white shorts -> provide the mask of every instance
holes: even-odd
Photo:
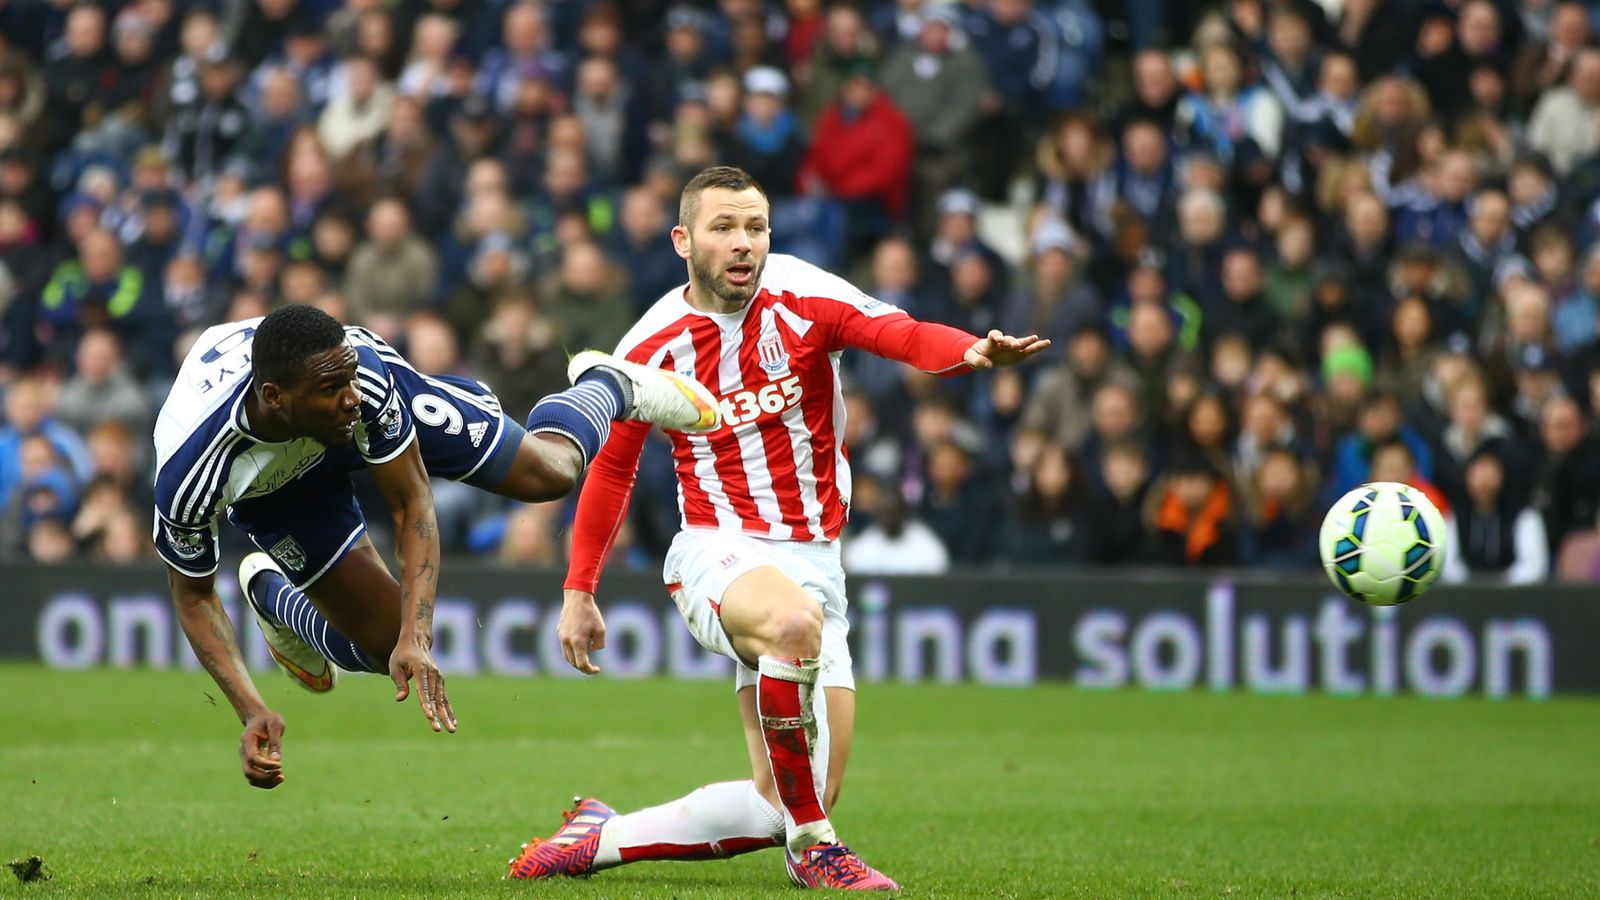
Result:
[[[758,567],[773,566],[799,585],[821,604],[824,613],[818,686],[854,689],[853,664],[847,641],[849,629],[845,583],[838,542],[772,541],[732,532],[684,531],[675,536],[667,554],[663,574],[668,589],[695,639],[705,648],[736,661],[736,690],[757,684],[758,673],[741,662],[720,622],[720,608],[725,590],[740,576]]]

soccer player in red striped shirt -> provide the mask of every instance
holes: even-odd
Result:
[[[699,643],[735,660],[737,690],[753,778],[705,786],[671,803],[623,815],[592,798],[578,801],[555,836],[526,845],[509,873],[514,879],[574,875],[640,860],[715,858],[782,845],[791,880],[807,888],[894,889],[895,882],[868,866],[839,840],[827,816],[840,786],[854,728],[854,688],[839,537],[848,513],[852,480],[844,450],[839,355],[852,346],[942,375],[1017,364],[1048,346],[1048,340],[991,333],[982,338],[948,326],[921,322],[799,258],[770,253],[769,204],[760,186],[743,170],[718,166],[699,173],[684,189],[672,241],[688,265],[689,283],[660,299],[624,337],[615,355],[632,363],[693,375],[720,401],[723,425],[705,435],[672,435],[683,525],[668,551],[663,580]],[[605,627],[594,597],[602,565],[626,513],[648,424],[620,422],[592,466],[580,497],[559,633],[567,661],[583,673],[596,673],[588,653],[605,645]]]

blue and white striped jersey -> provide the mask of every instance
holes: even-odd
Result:
[[[244,404],[251,388],[251,348],[259,318],[207,328],[187,356],[157,419],[154,434],[157,457],[154,541],[162,558],[177,571],[196,577],[212,574],[218,566],[217,537],[219,513],[237,501],[272,493],[320,466],[335,466],[345,471],[394,459],[416,439],[412,399],[416,387],[430,383],[384,342],[366,329],[346,326],[347,340],[357,350],[361,412],[352,447],[330,448],[306,437],[278,443],[260,439],[250,429]]]

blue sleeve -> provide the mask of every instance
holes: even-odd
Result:
[[[358,344],[357,378],[360,396],[360,422],[356,429],[357,445],[364,459],[370,464],[380,464],[395,458],[415,440],[416,434],[411,412],[390,370],[374,348]]]
[[[204,577],[212,574],[218,569],[217,526],[214,518],[210,523],[196,527],[180,525],[164,518],[157,509],[153,535],[154,543],[160,556],[169,566],[183,574],[193,577]]]

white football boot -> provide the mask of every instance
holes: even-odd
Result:
[[[282,575],[282,570],[270,556],[263,552],[252,552],[244,557],[239,566],[239,585],[256,620],[273,658],[290,679],[312,693],[325,693],[332,690],[337,680],[337,667],[286,625],[277,623],[260,609],[248,590],[251,580],[263,571],[272,571]]]
[[[600,351],[586,350],[575,355],[569,363],[567,374],[570,382],[575,384],[580,376],[597,367],[604,367],[620,373],[630,382],[631,392],[624,418],[656,424],[663,428],[691,433],[705,433],[716,430],[720,423],[720,408],[715,398],[707,388],[695,379],[671,370],[650,368]]]

